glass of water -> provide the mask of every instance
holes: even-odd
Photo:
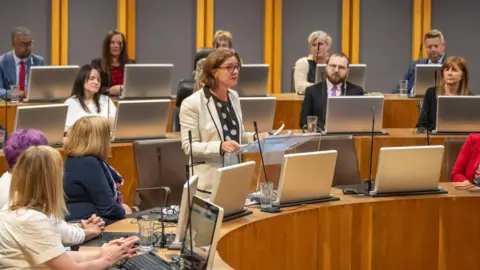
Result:
[[[318,116],[307,116],[307,128],[308,132],[312,133],[316,133],[317,129]]]
[[[400,80],[399,83],[399,90],[400,96],[405,96],[406,98],[407,94],[408,84],[408,80]]]
[[[260,192],[261,192],[260,196],[261,208],[263,209],[272,207],[273,189],[273,183],[271,182],[265,182],[260,185]]]
[[[11,85],[10,89],[11,93],[11,103],[18,103],[20,99],[20,91],[18,85]]]
[[[146,252],[151,251],[153,248],[154,228],[155,220],[146,215],[143,215],[138,221],[139,234],[140,242],[139,246],[141,251]]]

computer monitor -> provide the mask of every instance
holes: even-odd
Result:
[[[438,185],[441,174],[444,149],[443,145],[437,145],[433,146],[420,146],[398,147],[382,147],[380,150],[374,189],[369,194],[373,196],[380,196],[391,193],[398,194],[410,192],[427,192],[431,191],[435,192],[439,191]]]
[[[26,101],[32,102],[37,101],[56,101],[65,100],[71,96],[73,84],[79,70],[79,66],[75,65],[68,66],[33,66],[30,68],[28,80],[28,85],[26,93]]]
[[[374,132],[382,134],[384,98],[383,96],[339,96],[337,97],[328,97],[324,133],[329,134],[356,134],[371,133],[372,129],[372,123],[373,115],[375,115],[375,119]]]
[[[118,103],[113,140],[116,141],[127,141],[143,139],[148,139],[163,138],[166,134],[169,115],[169,110],[171,101],[166,99],[159,100],[148,100],[126,101],[119,101]]]
[[[439,85],[440,81],[440,77],[441,64],[417,64],[415,70],[415,75],[414,88],[411,93],[411,96],[424,96],[427,89],[434,86]],[[435,78],[438,80],[435,82]]]
[[[183,258],[183,262],[187,265],[188,269],[212,269],[214,258],[223,218],[223,209],[220,207],[197,196],[194,196],[192,200],[192,205],[190,213],[190,218],[191,222],[187,226],[185,233],[186,236],[184,240],[180,256]]]
[[[212,190],[210,201],[215,204],[218,205],[224,209],[224,222],[253,213],[247,210],[244,206],[249,193],[249,189],[253,176],[256,162],[252,161],[248,161],[243,163],[225,167],[218,169],[217,180]]]
[[[277,198],[274,202],[275,205],[283,206],[306,203],[312,201],[332,198],[330,192],[332,185],[337,156],[337,150],[329,150],[295,154],[288,154],[284,155],[284,162],[281,171]]]
[[[272,131],[275,113],[276,97],[240,97],[240,101],[242,113],[244,128],[246,132],[255,132],[253,122],[256,121],[257,123],[259,133],[260,132],[268,132]]]
[[[198,176],[194,174],[184,186],[182,196],[178,217],[178,221],[176,229],[175,239],[169,247],[169,249],[174,250],[180,250],[182,246],[182,242],[185,236],[185,229],[187,225],[189,208],[188,201],[189,201],[188,196],[188,186],[190,186],[190,203],[193,199],[193,197],[196,193],[198,180]]]
[[[480,96],[439,96],[437,99],[437,115],[436,130],[432,133],[456,133],[467,134],[476,132],[480,132],[480,116],[479,112],[480,104]]]
[[[172,80],[174,65],[172,64],[126,64],[125,67],[124,89],[121,98],[129,99],[170,98],[172,95]]]
[[[350,64],[349,67],[349,71],[347,79],[349,82],[359,86],[365,89],[366,77],[366,73],[367,65],[365,64]],[[326,77],[326,64],[317,64],[316,71],[315,83],[317,83],[325,79]]]
[[[68,104],[51,104],[47,105],[17,106],[14,130],[21,129],[34,129],[42,131],[47,139],[50,145],[59,145],[63,143],[64,132],[68,108]]]
[[[266,96],[267,92],[269,71],[269,64],[242,64],[241,71],[240,71],[237,85],[233,89],[238,93],[240,97],[255,97]]]

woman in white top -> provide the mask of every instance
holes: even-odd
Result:
[[[116,240],[102,246],[99,251],[67,252],[62,244],[60,232],[57,231],[54,220],[62,220],[66,210],[63,189],[63,162],[60,153],[56,150],[48,146],[31,146],[21,155],[12,171],[12,179],[8,204],[0,210],[0,264],[3,269],[36,269],[40,268],[59,269],[106,269],[121,259],[133,257],[138,248],[133,248],[133,244],[139,241],[138,237]]]
[[[317,64],[326,64],[327,60],[329,56],[329,50],[331,46],[332,42],[332,38],[326,32],[322,31],[315,31],[310,34],[308,38],[309,52],[309,56],[300,58],[295,64],[294,71],[294,84],[295,90],[297,94],[303,94],[306,88],[314,84],[315,83],[316,67]]]
[[[86,116],[102,116],[114,121],[116,114],[116,109],[115,105],[108,95],[103,95],[99,92],[101,84],[100,71],[90,65],[83,65],[81,68],[75,80],[72,91],[72,97],[66,100],[64,104],[68,104],[68,110],[65,131],[69,131],[75,122],[79,119]]]

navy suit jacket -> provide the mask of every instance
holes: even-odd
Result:
[[[17,84],[17,76],[16,71],[15,60],[13,54],[13,50],[0,56],[0,98],[4,99],[6,94],[7,99],[11,99],[11,95],[9,90],[11,85]],[[44,66],[44,59],[40,56],[32,54],[27,58],[26,65],[26,74],[29,74],[29,70],[31,66]]]
[[[118,203],[114,196],[116,186],[112,181],[118,181],[116,172],[103,165],[103,161],[96,157],[91,156],[73,157],[68,156],[65,162],[64,169],[64,189],[67,207],[69,214],[66,218],[66,221],[83,219],[87,219],[94,213],[104,219],[107,223],[125,218],[125,211],[121,204]]]
[[[407,92],[410,94],[414,85],[415,79],[415,69],[417,64],[428,64],[428,58],[424,58],[417,61],[412,61],[404,78],[404,80],[408,80],[408,87]],[[442,64],[444,60],[448,57],[445,55],[444,55],[440,64]],[[397,92],[398,92],[398,90],[394,91]]]

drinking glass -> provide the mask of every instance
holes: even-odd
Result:
[[[138,221],[139,234],[140,242],[139,246],[141,251],[147,252],[152,250],[153,248],[154,228],[155,220],[146,215],[143,215]]]
[[[408,80],[400,80],[399,83],[399,88],[400,96],[404,96],[405,97],[407,96]]]
[[[11,104],[18,103],[20,99],[20,93],[18,85],[11,85],[10,89],[11,93]]]
[[[273,183],[271,182],[265,182],[260,185],[260,189],[261,193],[260,195],[261,207],[263,209],[272,207],[273,187]]]
[[[307,116],[307,131],[311,133],[316,133],[317,129],[318,116]]]

